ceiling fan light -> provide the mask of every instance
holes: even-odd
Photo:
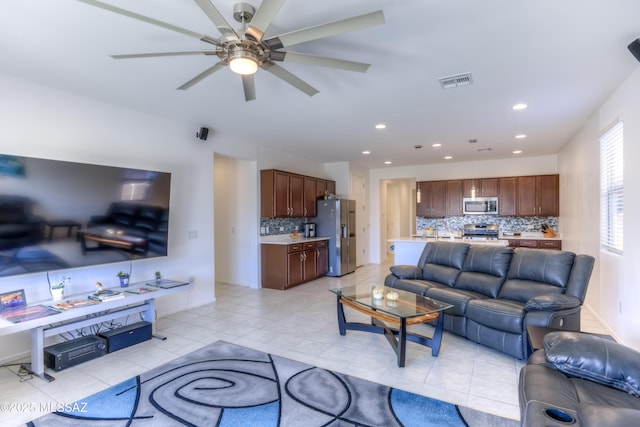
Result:
[[[232,71],[238,74],[245,75],[250,75],[256,73],[258,69],[258,63],[254,59],[247,57],[237,57],[230,60],[229,65]]]

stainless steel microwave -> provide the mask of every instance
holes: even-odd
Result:
[[[469,198],[465,197],[463,200],[463,215],[498,215],[498,197],[483,197]]]

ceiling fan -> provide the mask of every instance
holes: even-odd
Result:
[[[308,95],[313,96],[319,91],[275,62],[286,62],[320,66],[365,73],[370,64],[280,50],[294,45],[347,32],[383,24],[384,16],[382,11],[378,11],[265,38],[266,31],[283,4],[285,0],[263,0],[258,9],[247,3],[242,2],[234,5],[233,18],[242,24],[240,29],[233,29],[212,3],[208,0],[194,0],[213,23],[221,34],[220,39],[202,34],[165,22],[94,0],[77,0],[84,3],[177,32],[216,46],[216,48],[188,51],[111,55],[115,59],[194,55],[217,55],[219,61],[179,87],[178,90],[186,90],[224,67],[229,66],[231,70],[241,75],[246,101],[256,100],[254,74],[260,68],[283,80]]]

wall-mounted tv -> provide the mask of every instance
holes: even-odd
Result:
[[[167,255],[171,174],[163,172],[15,156],[0,154],[0,277],[148,258]]]

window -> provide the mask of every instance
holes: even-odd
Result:
[[[601,246],[603,250],[619,254],[623,253],[623,224],[624,202],[623,161],[623,125],[621,121],[616,121],[600,138],[600,172],[601,216],[600,220],[601,236]]]
[[[121,192],[121,201],[142,201],[148,199],[152,185],[157,176],[157,172],[127,169],[124,173],[123,182]]]

